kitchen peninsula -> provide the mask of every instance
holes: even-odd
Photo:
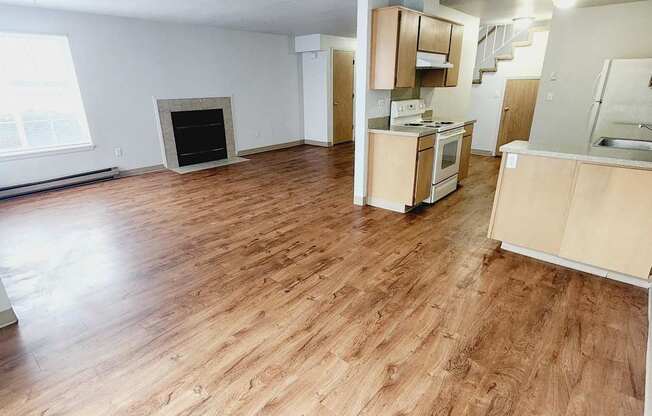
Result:
[[[488,234],[490,238],[502,241],[504,249],[593,274],[644,287],[650,287],[649,279],[652,266],[652,180],[652,152],[607,148],[589,146],[584,150],[566,148],[562,145],[535,144],[522,141],[516,141],[501,147],[503,156]]]

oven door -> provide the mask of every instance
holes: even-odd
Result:
[[[437,184],[459,173],[459,169],[462,140],[464,133],[464,128],[442,133],[437,135],[435,161],[434,166],[433,183]]]

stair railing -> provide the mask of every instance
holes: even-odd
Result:
[[[484,67],[490,61],[493,68],[495,61],[495,57],[508,46],[518,37],[528,30],[528,28],[516,31],[513,24],[488,24],[480,26],[480,35],[478,43],[478,51],[482,51],[481,59],[477,63],[475,72]]]

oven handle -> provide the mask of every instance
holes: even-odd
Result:
[[[436,136],[439,141],[443,141],[451,138],[456,136],[463,135],[465,131],[463,128],[461,128],[448,132],[440,133]]]

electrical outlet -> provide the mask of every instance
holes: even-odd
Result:
[[[124,153],[121,147],[117,147],[115,148],[114,149],[114,153],[116,158],[122,158]]]
[[[261,134],[260,131],[256,131],[255,136],[256,138],[260,138]]]
[[[550,80],[552,81],[556,81],[557,79],[557,74],[556,72],[552,72],[550,75]]]

